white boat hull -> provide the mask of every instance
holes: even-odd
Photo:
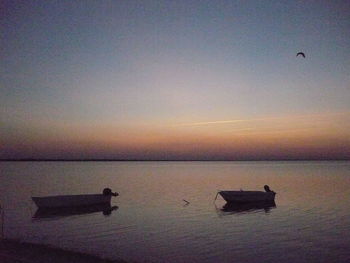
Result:
[[[271,191],[272,192],[254,191],[220,191],[219,193],[223,198],[226,202],[233,203],[231,202],[240,203],[259,202],[270,201],[274,201],[276,193]]]
[[[73,207],[86,206],[98,204],[107,204],[111,202],[111,195],[95,194],[88,194],[86,195],[61,195],[57,196],[37,197],[32,197],[32,199],[39,209],[40,208],[50,208],[69,207]]]

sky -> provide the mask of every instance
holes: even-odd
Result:
[[[263,160],[296,159],[350,159],[350,1],[288,1],[284,0],[272,1],[190,1],[132,1],[29,1],[5,0],[0,2],[0,159],[94,159],[149,160]],[[301,50],[307,57],[296,56]]]

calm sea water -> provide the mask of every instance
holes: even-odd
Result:
[[[0,200],[5,212],[4,233],[6,237],[31,242],[48,244],[68,249],[90,253],[109,258],[120,258],[131,261],[142,262],[315,262],[350,262],[350,162],[2,162],[0,178]],[[109,213],[98,211],[79,211],[54,214],[38,214],[30,196],[70,194],[99,193],[105,187],[110,187],[121,195],[113,200],[114,210]],[[214,202],[217,191],[226,189],[261,190],[266,183],[277,193],[275,207],[260,208],[256,207],[223,209],[225,202],[220,197]]]

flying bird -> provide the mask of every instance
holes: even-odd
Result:
[[[305,58],[305,54],[302,52],[298,52],[296,56],[297,57],[299,55],[303,56],[303,58]]]

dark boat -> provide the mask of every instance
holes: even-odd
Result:
[[[219,191],[218,194],[220,194],[226,202],[231,203],[244,203],[257,202],[270,201],[274,201],[276,193],[275,192],[270,190],[269,186],[266,185],[264,186],[265,192],[261,191],[242,191],[244,190],[236,191]]]
[[[102,194],[94,194],[72,195],[62,195],[52,196],[36,197],[32,197],[32,199],[38,208],[54,208],[73,207],[77,207],[94,205],[99,204],[110,204],[112,196],[118,196],[118,193],[113,193],[110,188],[105,188]]]
[[[224,212],[232,214],[237,214],[247,212],[245,213],[254,212],[258,212],[264,210],[267,214],[271,209],[276,208],[276,205],[274,201],[263,201],[261,202],[239,203],[227,203],[222,207],[221,211]]]
[[[101,212],[105,215],[109,215],[111,214],[113,210],[117,210],[119,206],[112,206],[108,203],[109,204],[101,204],[85,206],[77,207],[70,207],[48,208],[38,208],[33,217],[33,219],[43,219],[58,218],[71,216],[88,214]]]

